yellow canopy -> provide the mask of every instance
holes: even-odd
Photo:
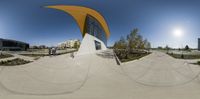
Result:
[[[92,9],[84,7],[79,6],[75,6],[59,5],[56,5],[52,6],[47,6],[48,8],[52,8],[64,11],[70,14],[76,21],[77,22],[80,29],[82,33],[82,37],[83,36],[85,35],[84,30],[85,20],[87,15],[89,15],[93,17],[100,23],[106,34],[107,39],[109,38],[110,34],[110,32],[107,24],[103,16],[98,12]]]

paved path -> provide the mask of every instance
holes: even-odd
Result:
[[[5,67],[1,69],[0,76],[0,95],[3,95],[4,99],[8,99],[12,97],[23,99],[33,99],[37,98],[44,99],[85,99],[200,99],[200,83],[198,75],[199,71],[199,67],[195,65],[189,64],[190,61],[177,60],[163,53],[159,52],[154,52],[150,55],[138,60],[121,65],[117,65],[114,58],[111,52],[107,52],[105,53],[95,54],[87,56],[81,56],[74,59],[70,58],[68,54],[54,57],[46,57],[38,60],[32,63],[26,65],[13,67]],[[100,55],[105,54],[107,55]]]
[[[14,56],[12,57],[0,59],[0,61],[13,60],[13,59],[20,58],[26,60],[32,61],[36,58],[32,57],[30,57],[17,54],[11,54]]]
[[[1,68],[0,77],[1,87],[8,91],[8,92],[16,94],[39,95],[45,95],[60,94],[73,92],[73,91],[78,89],[82,84],[87,76],[88,70],[88,66],[81,67],[80,65],[73,63],[77,60],[70,59],[69,55],[59,55],[61,56],[46,57],[28,64],[20,66],[5,67]]]
[[[129,77],[137,82],[145,85],[156,86],[173,86],[187,83],[197,78],[199,74],[200,70],[200,69],[198,65],[194,65],[191,63],[193,62],[188,60],[188,61],[177,59],[175,59],[168,55],[164,53],[160,52],[153,52],[152,54],[144,58],[137,61],[131,62],[122,67],[125,72],[126,72]]]
[[[24,51],[20,51],[12,52],[14,51],[2,52],[5,53],[13,55],[13,57],[6,58],[0,59],[0,61],[12,60],[13,59],[20,58],[26,60],[33,61],[38,59],[39,57],[40,59],[40,56],[36,57],[30,57],[32,56],[28,57],[30,56],[20,55],[21,54],[37,54],[35,55],[40,54],[48,55],[48,49],[44,49],[46,50],[41,50],[40,52],[40,50],[33,52]],[[57,50],[57,54],[61,54],[69,52],[75,51],[75,49],[68,49],[66,50]]]

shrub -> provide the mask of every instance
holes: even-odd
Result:
[[[32,62],[30,61],[18,58],[15,59],[3,61],[0,62],[0,65],[3,66],[13,66],[26,64]]]

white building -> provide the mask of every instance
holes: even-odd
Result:
[[[75,47],[80,46],[80,40],[76,39],[72,39],[74,40],[68,40],[64,42],[59,43],[58,46],[60,48],[77,48]]]

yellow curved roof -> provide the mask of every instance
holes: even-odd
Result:
[[[101,14],[94,10],[89,8],[79,6],[75,6],[59,5],[56,5],[52,6],[47,6],[48,8],[52,8],[64,11],[68,13],[75,19],[78,24],[79,27],[81,31],[83,36],[85,35],[84,31],[84,27],[87,14],[88,15],[89,15],[95,18],[100,23],[106,34],[107,39],[109,38],[110,34],[110,32],[107,24],[104,18]]]

